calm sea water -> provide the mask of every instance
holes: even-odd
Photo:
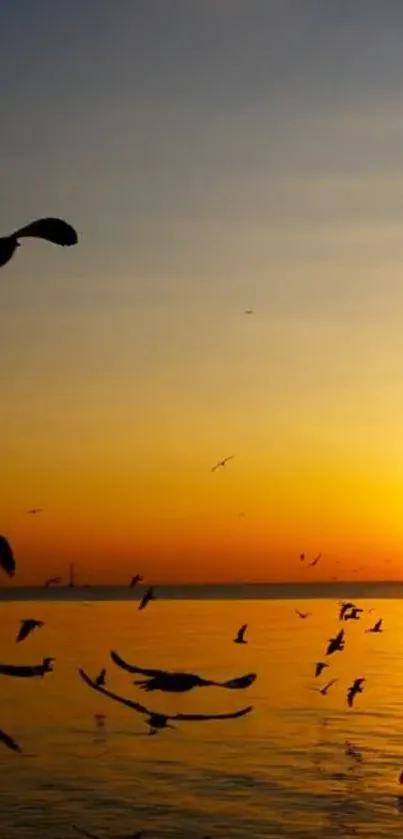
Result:
[[[347,635],[346,650],[331,657],[324,678],[314,681],[312,664],[322,657],[327,640],[339,629],[337,599],[158,600],[141,613],[133,601],[48,601],[2,602],[0,612],[1,662],[38,663],[46,654],[56,657],[54,672],[43,679],[19,680],[0,676],[2,697],[0,725],[21,743],[25,754],[17,755],[0,746],[0,806],[2,839],[62,839],[75,836],[72,823],[101,836],[117,836],[145,828],[149,837],[307,837],[401,837],[403,828],[403,812],[399,808],[398,776],[403,766],[403,611],[400,599],[362,600],[365,611],[361,621],[345,624]],[[184,695],[145,694],[132,684],[132,677],[115,666],[108,656],[112,648],[139,666],[189,670],[221,680],[255,670],[257,681],[245,692],[202,687]],[[253,704],[251,715],[236,720],[178,724],[177,728],[149,738],[142,716],[92,691],[78,677],[79,666],[94,676],[105,665],[110,688],[164,712],[222,712]],[[47,624],[18,646],[14,641],[20,618],[40,618]],[[345,703],[346,687],[359,675],[367,678],[366,688],[351,711]],[[231,643],[237,627],[248,622],[248,645],[240,646]],[[310,688],[334,677],[339,680],[325,698]],[[384,632],[377,636],[363,631],[383,616]],[[297,618],[294,608],[313,613],[306,621]],[[94,714],[106,714],[104,727],[97,727]],[[353,755],[347,753],[346,740],[356,748]]]

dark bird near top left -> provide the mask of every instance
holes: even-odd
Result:
[[[21,621],[21,626],[16,639],[16,642],[20,642],[26,639],[30,633],[36,629],[44,626],[44,622],[39,620],[33,619],[26,619]]]
[[[15,572],[16,565],[14,555],[11,547],[8,541],[4,536],[0,535],[0,565],[6,573],[10,578],[14,576]]]
[[[49,217],[36,220],[22,228],[5,237],[0,237],[0,267],[6,264],[13,256],[17,248],[20,244],[19,239],[27,237],[31,237],[43,239],[60,246],[71,246],[77,244],[78,240],[78,235],[74,228],[62,219]]]

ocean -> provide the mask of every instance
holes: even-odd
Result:
[[[13,753],[0,744],[0,795],[1,839],[67,839],[78,835],[73,825],[102,838],[127,836],[143,829],[147,837],[223,838],[298,837],[400,837],[403,829],[403,789],[397,781],[403,766],[403,673],[401,665],[403,632],[402,588],[390,583],[380,594],[378,584],[349,584],[349,597],[364,609],[360,620],[346,623],[346,649],[327,658],[329,667],[320,678],[314,679],[314,662],[323,659],[328,639],[341,628],[338,617],[339,588],[301,587],[289,586],[265,596],[242,589],[214,588],[215,596],[183,596],[183,589],[164,591],[140,613],[134,592],[96,593],[93,589],[47,590],[2,589],[0,615],[1,663],[33,664],[54,656],[54,672],[42,678],[22,680],[0,676],[2,696],[0,727],[21,743],[23,754]],[[246,691],[204,687],[183,694],[145,693],[132,683],[134,678],[110,661],[111,648],[131,663],[142,667],[191,671],[218,681],[256,671],[257,679]],[[93,677],[106,666],[108,688],[163,713],[221,713],[252,705],[254,710],[247,716],[231,720],[177,722],[175,727],[150,738],[142,715],[90,689],[78,675],[79,666]],[[46,623],[21,644],[14,643],[20,620],[34,617]],[[364,689],[351,710],[346,704],[346,690],[355,677],[366,677]],[[242,623],[248,623],[245,645],[235,645],[232,639]],[[364,632],[382,616],[385,630],[378,635]],[[334,678],[338,680],[325,696],[312,689]],[[294,610],[311,613],[302,621]]]

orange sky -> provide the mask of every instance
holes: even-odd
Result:
[[[39,215],[61,215],[79,228],[79,246],[66,252],[45,243],[26,242],[0,274],[0,459],[0,529],[14,544],[19,570],[17,584],[35,583],[52,574],[65,575],[69,560],[76,562],[82,582],[124,582],[137,570],[150,580],[282,580],[307,578],[298,555],[324,553],[314,579],[402,577],[403,409],[402,265],[403,111],[400,7],[389,18],[370,6],[367,17],[326,4],[242,3],[162,4],[148,17],[128,2],[118,17],[111,7],[71,1],[81,15],[79,33],[70,6],[43,17],[28,9],[23,22],[8,9],[9,22],[0,35],[0,76],[11,80],[2,106],[10,111],[9,129],[2,140],[0,229],[5,233]],[[32,58],[22,87],[12,34]],[[209,471],[217,459],[235,454],[223,471]],[[32,505],[45,508],[35,519],[23,514]]]

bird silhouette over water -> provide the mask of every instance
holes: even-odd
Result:
[[[328,643],[328,647],[326,653],[327,656],[333,654],[334,652],[343,650],[345,645],[345,633],[343,629],[334,637],[330,639]]]
[[[20,746],[12,737],[2,730],[0,728],[0,741],[8,748],[13,751],[17,752],[21,752],[22,750]]]
[[[139,610],[143,610],[148,604],[151,600],[156,600],[154,593],[153,587],[150,587],[145,593],[142,598],[138,608]]]
[[[229,460],[234,458],[234,455],[230,455],[232,456],[228,456],[221,461],[218,462],[211,470],[211,472],[214,472],[221,467],[224,468],[226,464]]]
[[[317,688],[315,687],[311,689],[314,690],[320,693],[321,695],[325,696],[333,685],[337,682],[337,678],[333,679],[321,688]]]
[[[137,575],[133,576],[129,585],[130,588],[136,587],[137,583],[144,581],[140,574],[135,574]]]
[[[20,621],[21,626],[16,639],[16,643],[21,642],[27,638],[36,628],[44,627],[44,622],[39,620],[33,619],[25,619]]]
[[[357,678],[349,688],[347,692],[347,703],[351,709],[353,705],[354,699],[356,695],[363,692],[363,683],[366,681],[365,678]]]
[[[39,514],[43,512],[43,509],[41,508],[32,508],[28,510],[26,510],[26,515],[34,515],[32,516]]]
[[[14,576],[16,568],[15,558],[11,547],[8,541],[4,536],[0,535],[0,565],[8,576],[11,578]]]
[[[317,565],[322,556],[322,553],[319,553],[310,564],[314,567],[315,566]]]
[[[323,670],[329,666],[327,663],[323,662],[317,662],[315,666],[315,677],[316,677],[320,676]]]
[[[53,672],[53,658],[48,657],[43,659],[42,664],[36,665],[20,665],[0,664],[0,675],[4,675],[23,678],[42,677],[47,673]]]
[[[72,226],[63,220],[56,218],[41,218],[14,232],[8,236],[0,238],[0,267],[5,265],[13,256],[17,248],[20,244],[20,239],[28,237],[43,239],[60,246],[71,246],[77,244],[78,240],[77,233]]]
[[[110,655],[115,664],[128,672],[141,674],[147,677],[147,680],[142,680],[134,681],[134,684],[139,685],[142,690],[149,691],[159,690],[166,692],[187,692],[196,687],[211,686],[219,687],[229,689],[244,689],[248,687],[256,680],[256,673],[251,673],[222,682],[206,679],[195,674],[185,672],[173,671],[166,671],[158,669],[142,668],[129,664],[120,657],[115,651],[111,651]]]
[[[360,615],[364,610],[360,608],[355,607],[348,611],[346,612],[344,616],[344,621],[353,620],[358,620],[360,619]]]
[[[95,683],[100,686],[104,686],[106,683],[106,668],[102,669],[98,675],[95,680]]]
[[[301,612],[297,609],[295,609],[295,613],[302,619],[305,619],[311,616],[311,613],[303,613]]]
[[[239,629],[235,638],[233,639],[234,643],[241,644],[246,644],[247,642],[244,637],[248,624],[243,624]]]
[[[379,633],[383,631],[382,628],[383,619],[379,619],[372,628],[371,628],[365,631],[367,632],[374,633]]]
[[[347,601],[348,602],[343,602],[340,604],[339,619],[341,621],[343,620],[346,613],[349,609],[353,609],[355,608],[355,604]]]
[[[171,714],[167,715],[152,711],[144,706],[112,692],[103,687],[96,685],[82,669],[78,669],[81,677],[89,686],[102,693],[108,697],[142,714],[146,715],[147,719],[145,721],[150,729],[150,733],[156,733],[158,729],[175,727],[170,724],[169,720],[188,721],[202,721],[224,719],[234,719],[246,715],[252,711],[252,706],[248,706],[237,711],[228,713],[216,714]]]

